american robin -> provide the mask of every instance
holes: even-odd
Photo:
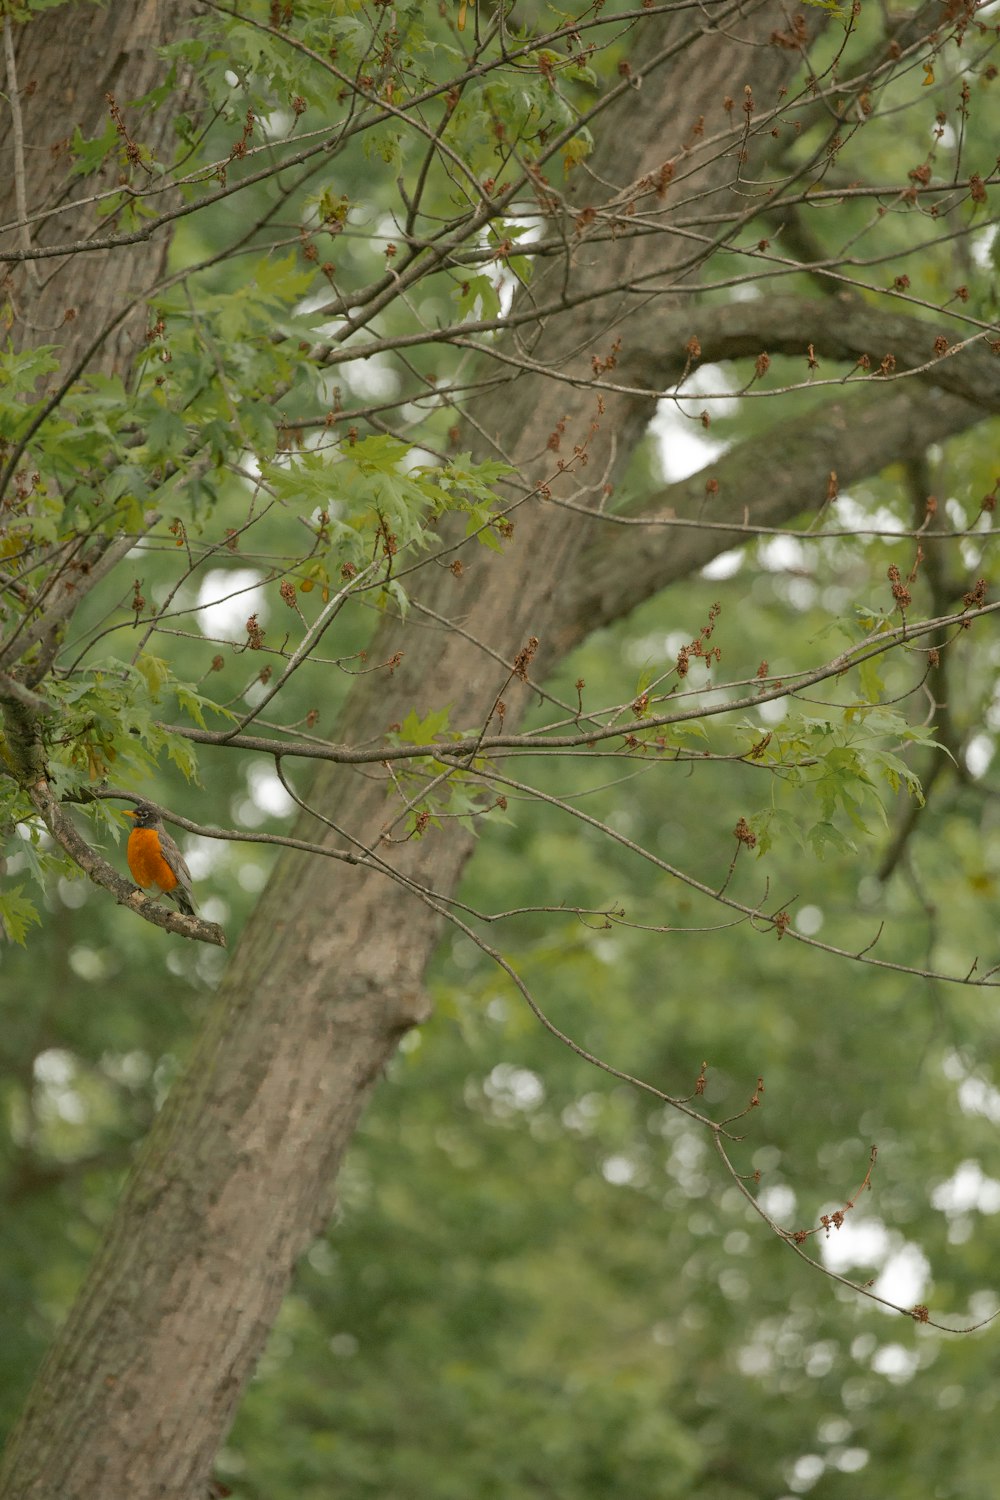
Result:
[[[174,901],[182,912],[189,915],[195,915],[192,899],[192,878],[187,865],[175,841],[166,831],[158,814],[149,806],[140,803],[135,812],[128,811],[126,815],[134,820],[127,844],[127,860],[132,876],[140,887],[154,887]]]

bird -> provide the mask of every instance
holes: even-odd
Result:
[[[125,815],[133,819],[133,826],[129,834],[126,853],[130,871],[138,886],[155,888],[175,902],[182,913],[194,916],[191,873],[177,845],[164,828],[159,814],[147,804],[139,804],[135,811],[127,811]]]

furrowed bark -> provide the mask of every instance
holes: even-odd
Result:
[[[4,252],[57,246],[85,239],[99,223],[93,202],[68,212],[64,205],[116,188],[124,171],[115,159],[93,177],[71,177],[71,139],[77,126],[85,139],[101,136],[109,119],[109,93],[122,109],[138,145],[158,157],[172,139],[172,120],[183,105],[178,93],[158,111],[129,112],[127,104],[163,81],[166,69],[156,49],[182,28],[193,10],[186,2],[166,7],[150,0],[135,5],[99,7],[77,1],[19,24],[7,16],[5,24],[13,44],[14,77],[7,60],[5,91],[14,103],[0,110],[0,226],[0,265],[4,270],[14,348],[43,344],[58,345],[59,370],[46,378],[51,391],[105,331],[108,336],[88,362],[88,372],[125,375],[144,342],[146,308],[142,300],[122,318],[123,290],[138,297],[162,272],[170,242],[165,234],[117,249],[34,261],[4,262]]]
[[[74,243],[91,235],[97,222],[93,195],[116,186],[123,171],[115,160],[93,177],[72,176],[71,139],[77,127],[84,139],[101,136],[109,117],[108,94],[123,108],[162,81],[165,69],[156,49],[191,12],[185,3],[167,9],[151,0],[136,5],[104,7],[75,3],[17,22],[9,14],[0,18],[0,66],[5,74],[4,104],[0,111],[0,268],[0,308],[4,334],[15,350],[50,345],[59,364],[38,386],[38,397],[52,396],[86,363],[87,374],[126,375],[145,342],[146,307],[141,292],[162,274],[170,243],[165,235],[84,258],[70,254],[32,261],[31,249]],[[37,725],[42,703],[31,704],[26,690],[44,681],[64,625],[84,596],[127,554],[133,540],[97,531],[64,539],[48,592],[31,600],[34,609],[0,646],[0,663],[11,672],[9,693],[19,695],[16,750],[11,770],[22,781],[36,782],[42,771]],[[179,85],[171,105],[132,122],[144,149],[153,157],[165,152],[172,137],[172,119],[182,102]],[[17,468],[6,441],[0,450],[0,473]]]

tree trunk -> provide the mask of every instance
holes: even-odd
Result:
[[[112,160],[94,177],[71,177],[71,138],[78,127],[84,140],[101,136],[110,118],[109,94],[124,111],[126,126],[153,156],[168,154],[174,116],[183,105],[181,83],[168,104],[137,117],[124,106],[162,82],[166,69],[156,50],[184,27],[192,8],[185,3],[166,7],[151,0],[136,5],[101,7],[79,2],[39,16],[20,26],[7,16],[3,39],[9,107],[0,111],[0,224],[16,225],[0,236],[0,258],[30,248],[52,250],[78,245],[101,228],[117,228],[117,219],[100,220],[93,202],[67,212],[66,204],[114,189],[132,175],[125,161]],[[61,372],[48,378],[52,388],[85,357],[102,334],[103,342],[86,360],[89,372],[126,375],[144,340],[146,309],[143,292],[162,272],[170,240],[164,234],[111,250],[58,254],[31,261],[8,261],[4,288],[8,321],[15,348],[41,344],[58,345]]]

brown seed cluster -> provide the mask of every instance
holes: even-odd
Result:
[[[523,682],[527,682],[529,666],[535,655],[540,644],[538,638],[531,636],[526,644],[516,655],[513,666],[513,674]]]
[[[891,564],[886,572],[890,582],[893,598],[898,608],[902,611],[910,607],[912,601],[912,597],[908,588],[902,581],[900,571],[896,564]]]
[[[741,815],[733,831],[734,836],[738,842],[750,849],[755,848],[757,841],[757,837],[750,828],[745,819]]]

